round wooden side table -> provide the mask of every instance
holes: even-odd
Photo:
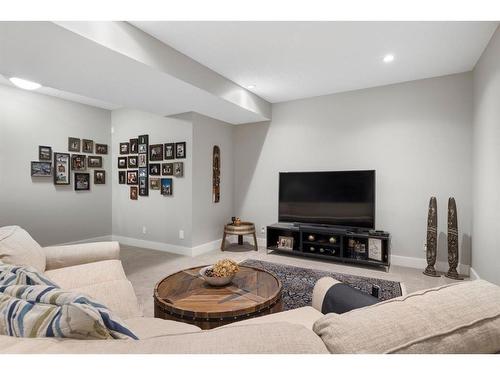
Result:
[[[255,228],[254,224],[250,222],[241,222],[238,226],[232,223],[226,224],[224,228],[224,232],[222,241],[221,246],[221,250],[224,251],[225,247],[225,241],[227,235],[238,235],[238,245],[243,245],[243,235],[253,235],[255,251],[258,251],[258,247]]]
[[[237,321],[282,311],[282,284],[274,275],[268,272],[254,267],[240,266],[240,270],[235,276],[232,282],[226,286],[216,287],[210,286],[199,274],[200,267],[192,268],[178,272],[163,279],[154,287],[154,317],[193,324],[203,329],[210,329]]]

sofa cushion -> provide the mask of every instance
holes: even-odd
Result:
[[[23,266],[4,264],[0,262],[0,286],[17,285],[42,285],[53,286],[57,287],[57,285],[40,272],[33,267],[27,266]]]
[[[500,287],[482,280],[468,282],[456,283],[413,293],[406,296],[385,301],[375,305],[351,311],[341,315],[329,314],[315,323],[313,329],[320,336],[331,353],[496,353],[500,351]]]
[[[175,335],[187,333],[192,333],[202,331],[199,327],[190,324],[168,320],[153,318],[138,317],[125,320],[125,324],[142,340],[160,336]]]
[[[67,292],[52,286],[41,286],[13,285],[0,287],[0,334],[19,337],[52,337],[86,339],[116,339],[137,338],[130,330],[103,305],[82,294]]]
[[[104,282],[97,284],[90,285],[69,289],[71,291],[85,294],[102,303],[122,319],[128,319],[142,316],[142,310],[139,305],[134,290],[130,281],[126,280],[116,280]]]
[[[310,306],[306,306],[281,312],[244,320],[229,324],[228,326],[236,326],[256,324],[265,323],[286,322],[294,324],[300,324],[307,328],[312,330],[313,325],[316,321],[324,316],[322,313]]]
[[[90,263],[68,267],[46,271],[45,275],[64,289],[73,289],[115,280],[127,280],[121,263],[119,260],[106,260],[104,261]]]
[[[46,265],[46,259],[45,254],[39,244],[23,229],[18,226],[8,226],[0,228],[0,261],[4,263],[15,265],[22,265],[31,266],[42,272],[45,271]]]
[[[251,354],[298,354],[302,353],[321,354],[329,353],[319,337],[310,330],[302,326],[288,323],[274,323],[237,326],[227,326],[212,330],[184,334],[163,336],[140,340],[95,340],[85,341],[68,339],[64,340],[59,340],[47,338],[39,339],[16,338],[4,336],[0,336],[0,353],[58,353],[63,354],[78,353],[89,354],[93,353],[120,354],[222,354],[230,353]]]

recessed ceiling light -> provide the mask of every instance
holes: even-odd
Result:
[[[383,60],[385,63],[389,63],[393,61],[394,61],[394,55],[390,54],[388,54],[384,56]]]
[[[23,89],[28,90],[35,90],[40,88],[41,84],[34,82],[15,77],[12,77],[8,79],[16,86]]]
[[[248,85],[245,87],[248,89],[252,89],[256,87],[256,85],[252,84]]]

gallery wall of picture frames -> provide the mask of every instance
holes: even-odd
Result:
[[[38,161],[31,161],[31,176],[36,178],[41,177],[53,177],[53,181],[54,185],[71,185],[73,173],[73,185],[75,191],[88,191],[91,187],[91,175],[95,185],[101,185],[106,184],[106,172],[103,168],[103,155],[108,155],[108,144],[96,143],[93,140],[68,137],[68,153],[64,152],[52,152],[52,146],[39,146],[38,155]]]
[[[177,159],[185,159],[187,153],[186,146],[186,142],[182,142],[160,143],[150,144],[149,139],[149,135],[141,135],[136,138],[129,139],[128,141],[119,143],[119,155],[117,159],[118,175],[118,184],[129,185],[129,196],[131,200],[138,200],[139,196],[149,196],[149,191],[158,190],[161,195],[166,196],[173,196],[173,186],[174,178],[182,178],[184,175],[184,162]]]

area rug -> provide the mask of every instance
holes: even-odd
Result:
[[[263,269],[275,275],[281,282],[283,286],[283,310],[288,310],[311,305],[313,288],[317,280],[323,277],[329,276],[371,295],[372,285],[378,285],[380,288],[379,300],[385,300],[401,296],[402,294],[402,288],[401,283],[394,281],[352,275],[332,272],[304,268],[251,259],[240,262],[240,265],[256,267]]]

